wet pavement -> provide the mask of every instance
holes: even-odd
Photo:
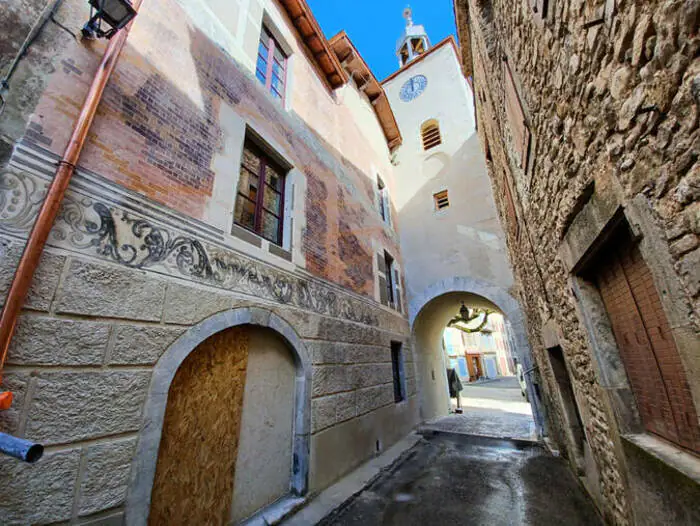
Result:
[[[505,377],[485,382],[465,384],[461,399],[463,414],[455,414],[428,421],[419,427],[419,432],[436,431],[531,441],[537,441],[536,428],[532,415],[531,408],[522,395],[518,381],[515,377]],[[457,401],[453,400],[453,409]]]
[[[538,445],[516,445],[510,441],[437,433],[426,436],[388,468],[382,471],[365,489],[320,523],[326,526],[417,525],[486,525],[491,526],[512,525],[554,526],[603,525],[592,504],[562,459],[554,457]]]

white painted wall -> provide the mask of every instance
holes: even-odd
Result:
[[[423,306],[413,304],[431,284],[455,276],[465,276],[484,280],[508,290],[513,282],[490,183],[475,128],[472,92],[463,76],[454,48],[447,43],[421,60],[413,63],[384,85],[404,139],[396,157],[394,202],[397,207],[409,302],[414,310]],[[443,143],[427,152],[423,150],[420,134],[421,125],[431,118],[439,121]],[[428,82],[426,90],[413,101],[405,102],[400,99],[400,89],[408,79],[419,74],[426,75]],[[440,211],[435,210],[433,194],[446,189],[449,195],[450,207]]]

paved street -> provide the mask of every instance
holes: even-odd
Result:
[[[371,484],[320,523],[327,526],[421,525],[555,526],[603,525],[592,503],[583,491],[562,459],[550,455],[535,439],[533,422],[529,404],[525,402],[516,378],[503,378],[492,381],[464,386],[462,402],[464,415],[455,414],[426,423],[419,431],[424,437],[392,465],[381,472]],[[505,437],[520,439],[515,442]]]
[[[461,400],[464,414],[454,414],[427,422],[421,427],[421,431],[438,431],[503,438],[511,438],[535,441],[536,436],[535,426],[530,405],[525,400],[521,393],[519,383],[515,377],[505,377],[480,383],[465,384]],[[453,408],[456,407],[456,401],[452,400]]]
[[[418,525],[472,525],[505,526],[517,525],[554,526],[603,525],[593,506],[562,459],[553,457],[539,446],[517,446],[507,441],[455,435],[437,434],[425,437],[412,448],[404,453],[397,463],[383,472],[364,490],[344,507],[320,523],[327,526]]]

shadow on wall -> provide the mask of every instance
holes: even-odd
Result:
[[[433,283],[455,276],[468,276],[494,283],[506,290],[512,286],[513,280],[505,247],[504,237],[493,196],[491,182],[486,171],[478,137],[475,133],[457,151],[447,166],[431,178],[408,184],[416,190],[399,210],[399,218],[402,227],[401,244],[406,263],[409,301]],[[433,194],[443,190],[448,190],[449,208],[437,212],[434,201]]]

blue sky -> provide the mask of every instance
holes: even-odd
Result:
[[[404,0],[356,0],[352,3],[345,0],[307,0],[325,35],[329,38],[344,29],[347,33],[380,82],[398,68],[398,63],[394,53],[396,41],[401,35],[405,22],[402,15],[404,9],[408,4],[413,10],[414,23],[424,25],[433,45],[452,33],[456,34],[452,4],[452,0],[415,0],[408,2]]]

